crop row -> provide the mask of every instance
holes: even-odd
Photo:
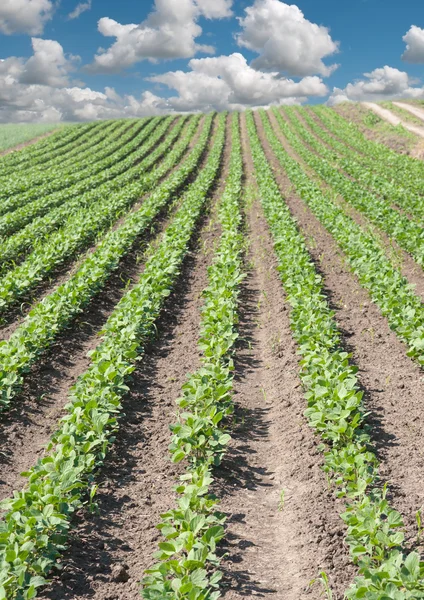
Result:
[[[187,468],[176,488],[178,498],[177,507],[162,514],[158,528],[164,538],[155,557],[159,562],[148,570],[143,582],[142,596],[149,600],[181,599],[194,600],[214,600],[221,595],[217,589],[221,574],[214,569],[220,565],[215,548],[224,535],[224,516],[217,511],[218,501],[209,491],[213,480],[213,468],[219,465],[227,445],[231,438],[225,430],[225,420],[233,411],[232,397],[233,377],[232,353],[238,336],[236,330],[239,288],[243,275],[242,255],[244,243],[240,230],[242,219],[240,208],[243,172],[238,115],[234,115],[232,121],[232,149],[226,187],[218,207],[218,222],[221,227],[221,238],[213,262],[208,271],[208,285],[203,294],[205,301],[202,311],[199,345],[202,351],[201,368],[189,378],[182,389],[183,395],[177,402],[179,409],[178,421],[170,427],[173,434],[170,449],[172,461],[178,463],[185,461]]]
[[[76,159],[80,162],[84,154],[89,162],[97,159],[97,152],[90,154],[89,149],[95,146],[98,148],[107,148],[107,139],[114,139],[125,133],[136,125],[142,123],[147,124],[151,119],[146,118],[144,119],[124,119],[113,121],[116,126],[107,130],[101,129],[96,135],[92,135],[82,142],[77,145],[58,160],[53,157],[50,161],[41,165],[36,165],[25,171],[25,175],[30,172],[42,172],[43,169],[47,169],[55,163],[61,170],[72,167],[70,163]]]
[[[170,121],[165,120],[150,136],[146,135],[155,128],[155,123],[153,123],[140,133],[140,138],[134,140],[135,149],[128,158],[115,165],[111,164],[110,168],[95,176],[69,189],[47,196],[23,206],[17,210],[0,218],[0,231],[3,236],[10,235],[24,227],[38,217],[46,216],[46,220],[53,225],[56,221],[56,217],[71,217],[76,211],[93,206],[96,202],[104,200],[107,195],[122,189],[127,183],[131,183],[140,173],[140,160],[145,165],[154,165],[149,154],[157,143],[162,139],[169,127]],[[13,238],[9,237],[1,244],[0,255],[8,248]],[[35,240],[28,235],[26,248],[30,247]],[[145,140],[138,148],[138,142]],[[131,153],[132,143],[128,145]]]
[[[163,155],[162,148],[167,148],[180,134],[186,124],[186,119],[182,118],[173,129],[166,141],[166,145],[154,152],[140,164],[131,167],[132,159],[128,161],[128,168],[123,174],[76,198],[63,203],[48,212],[44,215],[36,218],[13,235],[0,242],[0,260],[1,264],[0,271],[4,272],[10,269],[10,264],[20,262],[21,257],[27,253],[39,241],[59,228],[66,225],[78,211],[84,210],[102,200],[106,195],[125,188],[139,177],[142,173],[141,169],[145,171],[154,165],[158,158]],[[166,128],[165,122],[163,128],[159,128],[147,143],[147,147],[142,145],[137,152],[137,156],[142,157],[148,153],[148,149],[158,142]]]
[[[329,130],[344,142],[366,157],[368,164],[372,161],[372,165],[380,173],[385,173],[389,180],[395,181],[402,186],[417,194],[424,194],[424,167],[422,161],[398,154],[384,145],[367,139],[353,123],[349,123],[335,111],[327,109],[323,107],[313,107],[313,111],[321,120]]]
[[[134,142],[134,136],[131,131],[123,139],[119,137],[106,148],[106,157],[87,166],[87,162],[82,159],[80,163],[74,161],[73,168],[69,174],[59,174],[56,166],[45,173],[45,180],[39,175],[39,185],[30,186],[21,193],[14,193],[4,188],[4,197],[1,208],[1,214],[14,210],[38,199],[45,199],[46,203],[50,203],[54,193],[65,190],[70,196],[90,188],[94,176],[99,175],[99,184],[103,181],[102,177],[109,177],[108,168],[119,168],[119,163],[138,147]],[[159,119],[155,119],[151,125],[146,127],[143,121],[136,126],[136,138],[140,143],[147,138],[149,134],[158,123]]]
[[[70,217],[62,228],[34,244],[33,251],[24,262],[3,276],[0,280],[0,313],[5,311],[18,300],[26,295],[53,271],[68,260],[88,247],[101,234],[119,218],[128,211],[139,198],[139,191],[147,192],[157,183],[158,170],[153,177],[143,181],[143,186],[135,184],[136,194],[130,185],[87,207],[78,211]],[[139,165],[137,174],[141,175],[151,167],[151,162],[155,161],[167,151],[175,138],[171,134],[170,139],[166,139],[148,158]]]
[[[63,128],[46,139],[36,144],[30,146],[18,152],[9,154],[0,159],[0,168],[2,173],[7,171],[8,168],[10,172],[17,168],[24,169],[35,164],[41,164],[50,160],[53,156],[57,157],[67,153],[69,146],[101,125],[98,121],[87,124]]]
[[[210,153],[203,168],[184,196],[181,206],[163,235],[160,243],[146,263],[138,283],[123,297],[108,320],[102,332],[102,340],[91,355],[91,364],[72,389],[66,415],[52,439],[46,455],[27,473],[28,486],[1,504],[6,511],[0,527],[0,590],[6,598],[28,599],[36,596],[37,588],[45,582],[44,576],[51,571],[66,541],[72,515],[81,506],[93,480],[94,471],[103,463],[118,428],[118,420],[122,409],[121,400],[128,390],[126,383],[148,339],[154,334],[156,321],[178,275],[196,224],[200,217],[208,195],[219,173],[225,138],[225,115],[222,115]]]
[[[302,129],[302,135],[307,135],[307,141],[311,145],[330,161],[334,162],[350,176],[360,183],[362,187],[384,197],[390,205],[395,204],[416,217],[419,222],[423,222],[424,213],[422,195],[414,194],[409,190],[392,181],[390,173],[386,167],[383,173],[375,173],[375,164],[369,165],[369,159],[363,156],[363,160],[358,160],[358,153],[348,148],[318,126],[316,122],[307,111],[302,111],[302,116],[310,128],[319,139],[309,136],[307,130]],[[290,110],[286,111],[291,120],[295,119],[295,112]],[[334,151],[329,150],[322,140],[326,142]],[[299,126],[298,121],[295,126]]]
[[[315,152],[311,150],[292,134],[287,123],[282,120],[280,114],[279,124],[281,129],[293,148],[314,171],[350,204],[355,208],[366,215],[368,219],[392,238],[422,266],[424,262],[424,239],[422,227],[391,206],[391,202],[374,194],[365,188],[360,183],[349,178],[332,163],[333,155],[324,145],[319,143],[301,124],[296,118],[288,113],[295,131]],[[349,168],[350,161],[345,160],[339,166],[351,175],[354,170]]]
[[[95,135],[89,135],[85,141],[77,140],[78,143],[74,143],[73,148],[66,155],[57,159],[44,163],[43,165],[25,169],[1,176],[0,181],[0,193],[2,198],[6,198],[11,195],[23,192],[43,183],[59,177],[59,173],[65,177],[67,173],[72,174],[74,165],[81,163],[84,159],[88,162],[93,162],[93,159],[97,161],[97,154],[103,150],[106,156],[108,149],[108,142],[112,143],[117,140],[119,141],[120,135],[137,123],[135,119],[132,122],[120,121],[112,122],[106,126],[97,131]],[[84,166],[87,162],[83,162]]]
[[[389,322],[391,329],[409,346],[408,355],[415,358],[420,364],[424,366],[424,311],[421,299],[413,292],[413,288],[387,257],[383,248],[375,237],[365,231],[324,193],[318,185],[309,179],[299,164],[285,152],[273,130],[265,113],[260,113],[268,140],[276,156],[301,197],[321,223],[330,233],[345,254],[353,271],[361,284],[370,294],[372,299]]]
[[[370,448],[370,439],[365,429],[365,411],[357,377],[357,367],[350,363],[348,354],[342,349],[340,333],[324,292],[324,281],[315,268],[307,249],[305,240],[281,195],[261,145],[251,112],[247,115],[249,135],[258,185],[264,210],[274,241],[274,246],[279,262],[279,271],[291,309],[290,316],[293,334],[301,357],[301,377],[308,404],[306,415],[310,424],[322,438],[325,461],[324,469],[335,485],[339,496],[345,498],[347,509],[342,517],[348,527],[346,539],[353,561],[359,566],[359,576],[346,593],[348,599],[386,600],[390,598],[400,600],[424,598],[424,566],[416,552],[406,554],[403,549],[402,517],[387,504],[385,485],[381,491],[376,457]],[[299,190],[301,186],[311,193],[309,182],[298,166],[298,174],[293,178],[293,171],[297,163],[286,168]],[[269,126],[265,124],[269,140],[273,141]]]
[[[138,210],[128,216],[120,227],[109,232],[93,253],[88,255],[74,275],[34,307],[26,319],[0,347],[0,359],[2,363],[2,370],[0,374],[0,412],[7,410],[17,393],[29,368],[84,308],[106,283],[111,274],[118,266],[121,259],[131,248],[136,238],[148,230],[157,215],[170,201],[173,196],[196,168],[205,149],[211,124],[209,119],[201,138],[190,156],[175,173],[149,196]],[[161,171],[162,175],[179,162],[189,144],[196,127],[196,118],[186,137],[169,153]],[[148,176],[143,184],[155,185],[159,179],[147,181]],[[140,181],[140,190],[144,181]]]
[[[199,140],[188,158],[169,179],[162,184],[144,201],[139,210],[128,216],[120,227],[108,233],[95,251],[87,256],[74,275],[34,307],[28,316],[7,341],[0,345],[0,357],[2,368],[0,375],[0,412],[6,410],[15,397],[29,368],[83,309],[102,288],[113,271],[118,267],[120,259],[129,251],[135,239],[148,229],[157,215],[195,170],[205,150],[213,118],[209,117]],[[187,148],[197,127],[198,118],[194,118],[185,138],[170,152],[158,172],[140,179],[138,188],[132,187],[132,193],[136,198],[148,187],[153,188],[164,175],[174,166],[179,163]]]

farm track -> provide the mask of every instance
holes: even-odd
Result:
[[[72,328],[60,335],[46,354],[34,364],[25,379],[24,387],[15,407],[0,419],[0,426],[2,433],[2,441],[0,445],[0,465],[4,465],[0,479],[0,500],[8,496],[15,489],[19,489],[25,481],[19,474],[34,464],[34,457],[42,456],[44,447],[50,438],[63,414],[63,409],[68,400],[68,392],[80,374],[86,370],[90,362],[87,353],[95,348],[99,341],[99,332],[130,285],[134,285],[138,280],[144,266],[143,253],[148,243],[156,236],[157,240],[172,218],[175,207],[169,212],[166,208],[159,214],[154,224],[154,229],[137,239],[130,252],[121,260],[118,268],[111,276],[103,288],[72,324]],[[187,153],[194,146],[201,132],[202,124],[201,123],[191,141]],[[141,206],[141,199],[132,212]],[[26,442],[29,437],[32,443],[28,446]],[[178,168],[177,164],[167,177]],[[14,330],[19,324],[12,324]]]
[[[366,212],[361,212],[344,199],[339,193],[337,199],[338,205],[361,227],[365,230],[370,230],[379,240],[381,244],[385,249],[387,254],[399,268],[402,274],[409,282],[415,286],[415,291],[424,300],[424,274],[423,269],[406,250],[400,247],[398,243],[368,218]],[[290,148],[290,151],[297,161],[324,190],[332,190],[333,188],[323,178],[304,162],[302,158],[297,155],[295,151]],[[273,125],[274,130],[281,141],[284,143],[283,136],[279,130],[278,125],[274,116],[270,110],[269,116]],[[308,126],[299,113],[298,117],[304,127],[321,142],[326,143],[308,128]],[[338,171],[345,177],[352,181],[356,180],[340,168],[337,167]],[[305,147],[319,157],[318,152],[305,142],[301,140]],[[402,214],[402,209],[394,205],[393,209]],[[285,117],[287,123],[291,124],[282,111],[282,116]],[[286,142],[286,148],[288,148],[288,143]]]
[[[226,543],[223,548],[228,554],[224,564],[224,599],[233,600],[254,596],[292,600],[304,598],[319,599],[323,593],[318,583],[309,588],[310,581],[317,577],[321,568],[326,570],[337,589],[345,588],[355,573],[343,544],[343,524],[338,516],[342,505],[334,500],[321,470],[322,458],[316,449],[317,442],[303,415],[306,406],[298,376],[299,367],[295,345],[291,336],[287,305],[276,268],[277,263],[269,231],[254,189],[255,199],[247,214],[247,228],[250,244],[247,260],[250,266],[248,276],[242,285],[239,347],[235,357],[236,377],[234,386],[236,410],[236,426],[228,454],[217,474],[216,494],[223,499],[221,507],[228,516]],[[253,181],[253,170],[244,123],[242,124],[244,154],[249,188]],[[281,491],[284,491],[284,507],[279,511]]]
[[[376,113],[381,118],[389,123],[394,126],[401,125],[405,129],[418,136],[424,137],[424,127],[413,125],[406,121],[400,118],[391,111],[376,104],[372,102],[363,102],[364,106],[369,109]]]
[[[393,102],[394,105],[402,109],[407,111],[422,121],[424,121],[424,110],[416,106],[407,103],[399,102]]]
[[[365,393],[365,407],[372,412],[369,418],[372,441],[375,445],[381,465],[380,471],[383,481],[389,481],[391,503],[404,516],[408,543],[413,544],[416,539],[416,512],[424,503],[422,483],[424,476],[421,423],[424,418],[422,399],[424,391],[424,381],[420,367],[405,355],[405,346],[391,329],[375,304],[371,302],[368,294],[350,271],[345,257],[332,237],[293,191],[277,160],[265,139],[262,127],[258,118],[258,128],[267,156],[292,213],[298,221],[301,230],[304,234],[317,268],[323,274],[326,288],[348,351],[352,353],[354,363],[358,365],[361,384]],[[403,398],[399,404],[399,395]]]
[[[69,551],[64,556],[65,570],[39,598],[45,600],[80,598],[134,600],[140,597],[140,581],[146,568],[150,567],[160,534],[155,527],[162,512],[175,503],[173,490],[176,474],[182,470],[171,464],[168,449],[170,438],[169,425],[175,421],[176,401],[188,375],[200,366],[200,352],[197,345],[200,329],[200,310],[204,302],[201,294],[207,285],[207,273],[220,232],[214,209],[222,194],[228,172],[230,148],[229,139],[229,122],[227,122],[227,140],[224,152],[221,175],[211,196],[208,208],[205,212],[194,236],[177,285],[168,300],[157,326],[158,330],[157,339],[150,344],[139,367],[133,375],[130,392],[124,400],[125,419],[122,423],[115,447],[99,476],[101,483],[97,498],[100,514],[80,513]],[[114,581],[114,573],[121,564],[128,564],[129,581]]]

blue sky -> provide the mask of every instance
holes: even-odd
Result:
[[[329,28],[329,34],[333,42],[339,42],[339,52],[321,58],[326,65],[340,64],[331,75],[309,71],[306,76],[319,78],[328,89],[328,94],[299,95],[299,101],[325,102],[336,87],[346,95],[346,86],[364,78],[364,74],[387,66],[394,70],[376,75],[378,81],[390,79],[389,83],[378,90],[376,100],[391,96],[401,95],[421,97],[424,57],[424,11],[419,0],[356,0],[342,3],[338,0],[299,0],[295,5],[303,12],[305,21]],[[86,87],[95,92],[103,92],[106,86],[113,88],[122,99],[118,103],[123,106],[129,96],[139,100],[143,92],[149,91],[156,96],[166,99],[175,96],[175,91],[170,85],[159,82],[146,81],[147,77],[163,75],[170,72],[190,71],[190,58],[205,59],[209,53],[194,52],[192,56],[157,61],[139,60],[118,72],[101,72],[97,74],[86,72],[82,67],[91,63],[100,47],[108,49],[116,38],[103,36],[98,30],[98,21],[107,17],[122,25],[143,23],[155,7],[154,0],[130,1],[92,0],[91,7],[75,19],[69,20],[68,16],[76,7],[78,0],[3,0],[7,3],[49,3],[53,8],[39,32],[24,31],[25,26],[15,26],[15,32],[7,24],[8,14],[3,15],[0,5],[0,58],[18,57],[23,70],[26,61],[33,55],[32,38],[55,41],[62,45],[64,56],[77,55],[81,59],[73,64],[74,68],[65,76],[68,67],[56,53],[54,68],[62,73],[62,78],[56,76],[54,86],[56,96],[61,85]],[[215,56],[229,56],[240,52],[249,64],[262,53],[260,49],[251,50],[248,43],[242,47],[234,36],[244,29],[237,19],[246,17],[245,8],[254,8],[266,1],[276,6],[281,0],[224,0],[233,12],[230,18],[208,19],[200,14],[194,21],[204,31],[195,39],[196,43],[215,47]],[[406,47],[403,37],[414,24],[418,29],[417,52],[420,58],[413,63],[404,62],[401,57]],[[299,83],[305,75],[284,71],[285,60],[277,77],[288,77]],[[38,84],[36,77],[19,75],[16,79],[17,85],[27,83]],[[0,95],[0,120],[7,120],[11,114],[9,97],[3,102],[10,108],[1,117],[2,108]],[[46,88],[46,80],[51,85],[52,77],[43,74],[38,82]],[[350,99],[361,99],[354,96],[363,93],[364,97],[370,93],[354,88]],[[170,109],[158,101],[155,105],[157,110]],[[32,113],[29,104],[18,118],[23,120],[24,113]],[[191,108],[201,110],[203,106],[194,102]],[[48,68],[38,61],[36,70]],[[98,117],[107,116],[106,111],[100,111]],[[35,68],[33,60],[26,70]],[[100,98],[90,102],[102,104]],[[392,75],[397,81],[393,89]],[[282,38],[285,24],[281,23]],[[6,23],[2,30],[2,16]],[[63,110],[57,105],[58,114]],[[179,105],[184,109],[186,102]],[[397,75],[396,70],[405,75]]]

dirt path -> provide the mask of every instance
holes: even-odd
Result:
[[[175,422],[176,402],[188,374],[200,366],[200,356],[197,344],[200,331],[200,309],[203,304],[202,292],[207,285],[207,273],[220,232],[213,211],[211,219],[207,210],[203,216],[203,228],[192,246],[192,251],[185,263],[178,285],[168,301],[158,326],[158,340],[150,346],[131,383],[131,392],[124,400],[123,410],[125,414],[114,450],[99,474],[98,514],[81,513],[69,549],[63,558],[64,570],[41,596],[42,600],[77,599],[88,598],[96,600],[140,600],[140,582],[144,572],[154,561],[152,557],[161,536],[155,527],[160,519],[160,514],[175,504],[174,488],[177,471],[170,461],[168,449],[170,438],[169,424]],[[226,144],[224,166],[219,183],[210,202],[213,207],[221,196],[228,172],[230,144]],[[123,567],[129,577],[123,582],[117,574]]]
[[[363,105],[367,108],[371,110],[381,117],[382,119],[395,126],[401,124],[404,128],[413,133],[421,137],[424,137],[424,127],[419,127],[411,124],[401,119],[391,111],[382,107],[375,103],[369,102],[363,102]]]
[[[416,117],[417,117],[423,121],[424,121],[424,110],[416,106],[407,103],[399,102],[393,102],[394,105],[407,111]]]
[[[288,309],[276,268],[277,262],[269,232],[259,203],[257,198],[248,210],[247,223],[251,245],[248,258],[249,272],[242,289],[240,330],[241,342],[236,354],[235,396],[237,423],[229,453],[217,474],[217,495],[222,498],[222,509],[229,515],[226,550],[229,556],[224,565],[225,600],[238,600],[253,596],[290,600],[321,598],[322,590],[318,582],[310,588],[310,583],[322,569],[327,570],[334,589],[341,590],[354,574],[341,541],[343,524],[338,516],[339,510],[326,485],[325,477],[321,470],[321,455],[316,451],[317,442],[303,415],[306,406],[298,376],[299,367],[294,343],[290,333]],[[248,153],[245,127],[243,121],[243,141],[247,170],[252,176],[252,161]]]
[[[416,540],[416,512],[424,503],[424,492],[422,484],[424,477],[424,451],[422,447],[422,429],[420,425],[424,419],[424,410],[422,399],[424,392],[424,379],[420,367],[407,357],[405,346],[390,328],[387,321],[351,272],[346,258],[330,235],[300,199],[290,191],[292,187],[266,141],[260,127],[260,133],[268,157],[278,179],[280,187],[285,194],[291,211],[296,218],[308,244],[309,250],[319,271],[323,274],[327,293],[335,312],[339,328],[343,332],[346,347],[353,355],[353,361],[359,368],[360,381],[365,393],[366,408],[372,413],[369,418],[372,438],[381,461],[381,473],[384,481],[389,481],[392,503],[405,519],[407,527],[407,539],[413,545]]]

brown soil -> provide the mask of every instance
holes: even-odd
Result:
[[[178,470],[170,461],[168,450],[170,439],[169,425],[175,422],[176,402],[188,374],[200,366],[200,353],[197,343],[200,331],[200,309],[203,304],[202,292],[207,285],[207,273],[220,232],[214,210],[208,224],[208,209],[202,219],[202,230],[193,242],[178,284],[170,298],[158,324],[158,340],[150,345],[131,382],[131,393],[125,398],[123,406],[125,418],[122,422],[116,445],[99,475],[100,485],[97,501],[99,510],[95,515],[88,512],[79,514],[69,550],[63,558],[65,569],[39,598],[43,600],[82,598],[133,600],[140,598],[140,583],[145,569],[152,565],[160,535],[155,526],[159,522],[161,513],[175,504],[174,487]],[[230,144],[227,140],[223,161],[223,171],[210,203],[214,206],[222,194],[228,172]],[[126,581],[120,581],[117,574],[122,567],[129,577]]]
[[[248,211],[247,224],[251,246],[248,257],[249,272],[242,289],[240,331],[241,342],[236,355],[235,397],[237,425],[228,455],[217,473],[217,496],[223,497],[222,508],[229,515],[226,550],[229,554],[224,564],[226,593],[223,597],[233,600],[256,595],[266,597],[298,600],[302,598],[320,598],[323,590],[318,583],[310,586],[311,580],[317,577],[322,569],[327,571],[334,589],[343,589],[353,575],[342,540],[343,524],[338,515],[342,507],[337,505],[327,487],[325,477],[321,470],[322,458],[316,449],[318,443],[303,416],[306,406],[298,376],[299,368],[295,345],[291,337],[288,308],[276,268],[277,262],[269,232],[255,191],[255,201]],[[245,127],[243,122],[243,141],[247,171],[252,174],[252,162],[249,154]]]
[[[98,239],[93,242],[89,248],[82,249],[75,255],[66,260],[59,266],[50,273],[47,280],[43,281],[33,289],[29,291],[27,295],[19,300],[19,306],[13,305],[0,316],[0,340],[8,339],[10,336],[22,322],[35,305],[69,279],[78,270],[88,254],[93,253],[104,236],[110,229],[115,230],[121,225],[129,214],[138,210],[149,194],[146,194],[133,205],[126,214],[121,217],[109,228],[98,236]],[[186,152],[189,152],[199,137],[202,126],[200,123],[197,131]],[[161,179],[158,185],[177,169],[179,165],[177,165]],[[150,170],[152,170],[163,161],[165,157],[161,157]],[[184,128],[180,135],[174,143],[178,143],[186,128]],[[175,125],[175,123],[166,131],[169,133]]]
[[[416,541],[416,512],[424,503],[424,494],[422,483],[424,475],[421,423],[424,418],[424,410],[422,400],[424,389],[424,380],[420,367],[407,357],[405,346],[390,329],[387,321],[351,272],[345,257],[330,234],[326,231],[302,201],[293,193],[292,188],[268,144],[264,141],[266,153],[273,167],[281,189],[285,192],[288,204],[308,243],[309,249],[317,267],[323,273],[327,294],[336,313],[336,318],[344,337],[346,347],[353,355],[353,361],[359,368],[360,381],[365,393],[366,408],[372,413],[369,418],[372,438],[380,460],[382,480],[390,483],[391,503],[400,511],[406,522],[407,539],[413,545]],[[260,127],[260,136],[265,139]]]
[[[415,291],[424,301],[424,274],[423,270],[407,252],[401,248],[395,240],[391,238],[368,219],[366,214],[359,211],[346,201],[339,195],[336,201],[352,219],[365,230],[369,230],[373,235],[377,237],[382,245],[385,249],[386,253],[407,280],[415,286]],[[325,144],[316,133],[312,131],[299,113],[298,115],[299,119],[304,127],[316,138],[321,142]],[[280,130],[274,115],[270,112],[269,114],[273,124],[276,133],[281,140]],[[314,173],[316,180],[323,189],[331,189],[331,186],[327,185],[315,171]],[[337,170],[351,181],[356,181],[336,165]],[[308,144],[302,141],[309,151],[318,154],[318,152]],[[296,155],[296,160],[303,165],[303,161]],[[395,210],[400,210],[395,206],[391,206]],[[358,185],[365,189],[363,183]]]
[[[89,364],[87,353],[96,347],[99,341],[98,333],[128,288],[128,282],[131,286],[137,282],[143,269],[143,263],[140,259],[148,242],[152,240],[154,235],[163,231],[171,219],[166,208],[156,219],[154,228],[136,241],[132,249],[121,261],[118,268],[111,276],[102,290],[78,318],[73,321],[72,328],[58,337],[57,341],[34,366],[26,377],[22,393],[14,402],[12,410],[1,418],[0,423],[3,443],[0,447],[0,464],[4,464],[0,481],[0,500],[26,483],[19,475],[34,463],[34,458],[42,455],[44,447],[50,438],[68,400],[68,390]],[[32,442],[29,446],[28,439]]]
[[[317,447],[320,441],[307,424],[296,347],[290,331],[290,311],[277,270],[277,261],[255,183],[245,121],[242,116],[242,141],[250,200],[246,218],[246,236],[250,242],[246,263],[248,274],[242,285],[240,318],[234,389],[235,412],[233,438],[222,466],[216,470],[214,489],[228,518],[226,537],[219,551],[223,553],[223,593],[226,600],[258,596],[289,600],[318,600],[325,594],[320,583],[309,584],[324,570],[328,575],[335,600],[340,600],[356,573],[344,542],[345,526],[339,516],[345,507],[328,487]],[[172,466],[168,456],[169,426],[175,419],[175,402],[188,375],[201,364],[198,346],[201,294],[207,283],[207,270],[220,233],[213,210],[204,213],[180,277],[158,323],[158,338],[150,344],[131,381],[131,391],[123,401],[124,413],[116,443],[98,476],[97,511],[81,510],[76,517],[69,547],[61,559],[63,569],[39,595],[40,600],[139,600],[140,582],[161,537],[156,528],[161,513],[175,504],[174,484],[181,467]],[[382,479],[390,483],[390,501],[406,519],[407,542],[413,547],[416,542],[415,513],[424,504],[422,432],[424,379],[420,368],[406,357],[406,350],[349,269],[345,255],[297,195],[264,137],[264,131],[256,114],[259,135],[282,192],[306,239],[314,263],[324,278],[326,294],[334,310],[345,344],[359,370],[373,441],[381,463]],[[22,397],[1,425],[3,436],[0,455],[0,500],[24,483],[18,473],[33,464],[60,418],[71,385],[90,363],[85,354],[98,343],[97,333],[122,296],[127,281],[134,283],[144,268],[139,259],[148,237],[139,241],[96,299],[29,374]],[[223,170],[209,204],[216,207],[228,174],[229,145],[227,140]],[[162,230],[170,218],[162,215],[157,228]],[[280,137],[285,148],[296,157],[286,140]]]

